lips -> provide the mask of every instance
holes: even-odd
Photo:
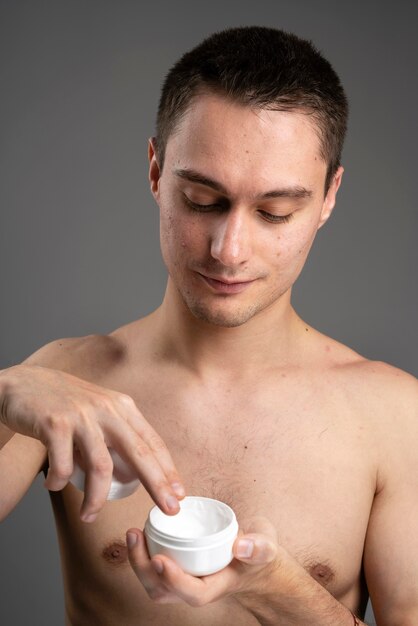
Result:
[[[215,291],[219,293],[230,294],[240,293],[250,286],[255,280],[247,281],[235,281],[221,280],[217,278],[210,277],[199,273],[199,274],[206,284],[207,284]]]

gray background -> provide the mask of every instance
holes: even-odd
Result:
[[[334,216],[320,234],[295,291],[294,302],[299,313],[313,325],[371,358],[384,360],[415,373],[416,327],[416,193],[417,11],[415,2],[350,2],[300,0],[250,3],[213,0],[205,4],[189,1],[142,3],[138,1],[13,1],[0,1],[0,108],[1,130],[0,169],[0,317],[0,368],[14,364],[53,338],[107,332],[154,309],[162,298],[166,276],[159,254],[157,212],[147,187],[146,139],[151,135],[162,76],[179,55],[211,32],[229,26],[255,24],[281,27],[313,40],[335,66],[349,94],[351,105],[350,129],[344,155],[345,175]],[[0,622],[3,626],[63,624],[63,603],[57,546],[47,494],[39,477],[27,497],[0,527],[1,583]]]

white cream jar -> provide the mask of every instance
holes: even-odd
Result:
[[[179,501],[180,511],[174,515],[166,515],[155,505],[150,511],[144,529],[148,550],[151,557],[160,554],[170,557],[187,573],[197,576],[212,574],[226,567],[233,559],[232,548],[238,532],[238,524],[233,510],[223,502],[209,498],[194,496],[189,496]]]

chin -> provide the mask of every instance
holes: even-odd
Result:
[[[185,302],[193,316],[208,323],[209,324],[220,327],[231,328],[241,326],[258,313],[258,306],[254,305],[243,310],[227,311],[221,310],[213,311],[199,303],[194,303],[192,304]]]

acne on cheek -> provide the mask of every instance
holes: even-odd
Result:
[[[282,237],[278,236],[279,247],[276,253],[276,257],[281,257],[290,261],[293,258],[299,260],[300,257],[305,258],[307,255],[312,244],[312,238],[308,238],[304,237],[302,232],[299,237],[297,232],[294,238],[290,241],[283,241],[281,246],[279,241]]]

